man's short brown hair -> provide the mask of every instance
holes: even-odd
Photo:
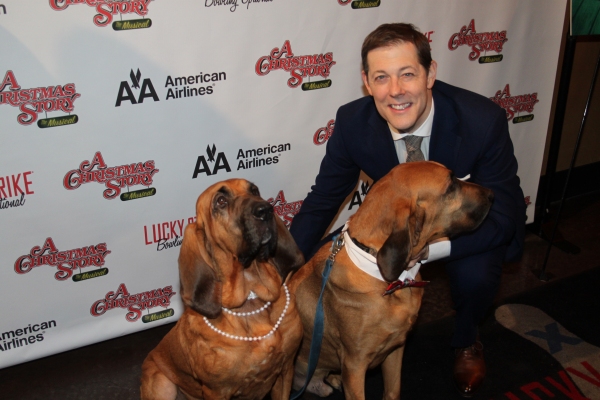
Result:
[[[364,41],[361,49],[362,65],[364,71],[368,76],[368,67],[367,56],[370,51],[378,48],[390,46],[408,42],[414,44],[416,48],[419,62],[425,69],[428,73],[432,61],[430,45],[428,40],[414,25],[405,23],[390,23],[386,24],[382,24],[367,36]]]

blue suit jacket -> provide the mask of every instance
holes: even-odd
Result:
[[[505,260],[510,261],[518,259],[522,252],[525,230],[525,206],[524,197],[517,174],[517,163],[509,133],[505,111],[487,98],[469,91],[436,80],[433,89],[435,111],[429,149],[429,159],[441,163],[453,171],[458,178],[471,174],[471,181],[493,190],[495,199],[487,218],[476,231],[452,239],[450,259],[457,259],[489,250],[502,245],[508,246]],[[316,182],[293,221],[290,232],[305,255],[310,254],[333,220],[344,200],[354,189],[362,169],[372,180],[377,181],[399,163],[392,137],[387,123],[377,111],[372,96],[366,96],[340,107],[337,114],[333,133],[329,140]]]

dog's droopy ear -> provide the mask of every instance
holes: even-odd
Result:
[[[377,261],[381,274],[386,281],[391,282],[397,280],[399,276],[407,267],[409,263],[413,248],[419,241],[425,221],[426,214],[424,208],[416,206],[407,217],[409,208],[407,207],[397,217],[397,222],[396,226],[379,251],[377,255]]]
[[[200,314],[210,318],[216,318],[221,312],[221,293],[222,285],[215,271],[203,258],[201,252],[201,246],[204,246],[204,235],[196,224],[190,224],[186,227],[179,257],[179,266],[181,289],[181,294],[184,304]]]
[[[382,277],[388,282],[396,281],[401,273],[405,270],[408,264],[412,249],[409,229],[400,229],[398,230],[394,230],[377,253],[377,261]]]
[[[411,233],[410,239],[413,247],[418,244],[424,227],[426,214],[425,209],[417,204],[415,208],[411,214],[409,218],[409,229]]]
[[[396,217],[396,222],[391,234],[383,244],[377,253],[377,264],[384,279],[389,282],[397,280],[401,273],[405,270],[409,263],[413,248],[419,241],[425,220],[425,210],[417,204],[411,211],[409,206],[403,207],[401,212]]]
[[[272,260],[284,282],[290,272],[294,271],[301,267],[304,263],[304,257],[282,220],[278,217],[274,216],[277,228],[277,245]]]

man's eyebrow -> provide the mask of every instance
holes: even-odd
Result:
[[[410,69],[415,70],[414,66],[408,65],[406,66],[401,67],[396,71],[402,72],[408,69]],[[383,73],[388,74],[388,72],[387,70],[379,69],[377,70],[372,70],[371,72],[374,74],[379,73]]]

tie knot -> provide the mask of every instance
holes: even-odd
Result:
[[[404,137],[403,139],[405,142],[407,153],[406,162],[421,161],[425,161],[424,155],[421,149],[421,143],[424,137],[420,136],[416,136],[411,134]]]
[[[408,135],[403,138],[405,142],[407,147],[407,151],[411,152],[415,150],[420,149],[423,138],[422,136],[417,136],[410,134],[412,135]]]

